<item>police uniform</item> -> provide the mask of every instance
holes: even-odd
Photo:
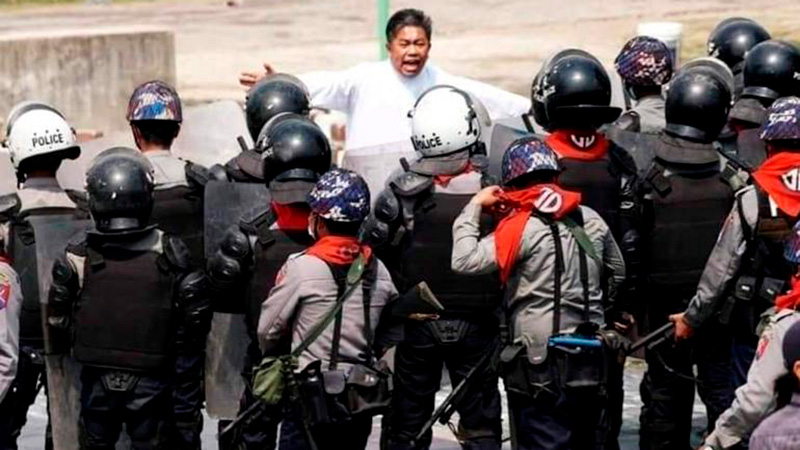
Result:
[[[663,97],[659,95],[649,95],[636,100],[635,104],[631,110],[637,114],[639,122],[639,133],[656,134],[662,130],[666,124],[665,115],[665,101]]]
[[[22,296],[19,279],[16,273],[5,260],[0,260],[0,436],[7,436],[10,431],[8,427],[9,423],[8,418],[14,417],[5,401],[6,397],[14,398],[8,395],[14,388],[13,386],[17,369],[19,354],[19,317],[22,304]]]
[[[730,407],[719,418],[712,433],[705,440],[705,444],[720,448],[730,448],[744,439],[776,406],[778,395],[776,391],[776,383],[789,373],[784,362],[782,351],[783,338],[790,327],[800,321],[800,314],[792,310],[783,310],[772,316],[760,339],[757,352],[747,376],[747,382],[736,390],[736,395]]]
[[[44,338],[42,326],[42,313],[37,272],[35,267],[20,267],[19,271],[26,274],[21,281],[21,298],[23,298],[19,319],[19,358],[13,392],[9,394],[2,410],[7,411],[1,415],[8,424],[5,428],[10,432],[0,435],[3,440],[1,448],[16,448],[16,441],[27,420],[28,409],[34,402],[41,386],[47,391],[47,378],[42,354],[44,350]],[[25,217],[54,213],[73,212],[78,216],[85,216],[85,198],[80,194],[62,189],[55,178],[39,177],[27,179],[17,193],[8,195],[3,198],[4,220],[0,226],[0,231],[6,251],[17,264],[27,261],[35,264],[35,241],[31,238],[32,231],[25,221]],[[46,440],[48,449],[51,445],[48,428]]]
[[[625,279],[625,266],[620,252],[608,227],[596,212],[586,207],[579,207],[583,227],[600,260],[579,261],[585,256],[576,240],[564,224],[556,222],[555,228],[535,217],[529,219],[525,227],[516,263],[505,293],[505,308],[510,315],[509,322],[512,343],[521,343],[521,360],[531,362],[532,372],[538,372],[540,378],[522,380],[518,377],[506,377],[505,383],[508,394],[512,428],[519,449],[541,449],[593,448],[604,403],[599,391],[569,392],[561,389],[549,374],[548,339],[554,334],[574,332],[581,323],[590,322],[602,327],[605,323],[604,311],[605,301],[601,281],[610,269],[613,284],[617,285]],[[494,233],[480,240],[480,205],[469,203],[453,224],[453,241],[452,268],[459,273],[472,274],[492,272],[498,270]],[[553,244],[554,235],[558,240],[558,245]]]
[[[124,424],[134,449],[161,449],[172,410],[172,387],[176,348],[186,345],[193,325],[186,317],[191,315],[186,300],[198,281],[188,275],[190,270],[184,245],[177,239],[170,237],[159,230],[151,228],[119,236],[91,232],[77,235],[69,244],[64,260],[55,264],[54,275],[59,269],[64,276],[54,277],[51,297],[56,304],[75,305],[53,310],[51,319],[71,316],[74,332],[72,355],[83,367],[81,374],[81,409],[80,414],[81,448],[92,449],[113,448]]]

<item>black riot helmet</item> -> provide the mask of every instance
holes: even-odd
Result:
[[[153,206],[154,179],[150,163],[137,151],[122,147],[116,147],[104,151],[96,156],[86,174],[86,188],[89,198],[89,209],[94,220],[97,231],[105,233],[127,232],[144,229],[147,225]]]
[[[602,65],[596,58],[584,52],[579,53],[573,50],[569,53],[553,59],[541,79],[541,91],[549,128],[596,128],[603,124],[612,122],[620,116],[621,108],[610,107],[611,97],[611,85],[609,77]]]
[[[718,24],[710,35],[707,44],[708,55],[720,59],[732,69],[744,60],[746,53],[757,44],[770,39],[771,37],[767,30],[751,19],[737,17],[726,19]]]
[[[680,71],[670,84],[667,94],[665,111],[666,123],[665,132],[686,139],[699,142],[709,143],[715,140],[726,123],[731,103],[731,91],[724,81],[708,72],[700,70]]]
[[[779,97],[796,95],[800,94],[800,49],[787,42],[775,40],[768,40],[758,44],[750,50],[745,58],[744,73],[744,88],[741,96],[761,99],[770,104]]]
[[[332,160],[332,153],[328,140],[320,128],[308,118],[294,114],[285,113],[274,118],[262,128],[256,146],[256,151],[262,154],[263,172],[264,178],[273,193],[282,187],[292,184],[311,187],[321,175],[330,169]]]
[[[531,91],[531,113],[538,124],[549,131],[549,122],[545,108],[544,100],[543,83],[544,76],[551,68],[554,63],[567,56],[574,55],[580,55],[595,59],[594,56],[582,50],[570,48],[555,53],[549,56],[543,63],[540,69],[535,76],[532,82]]]
[[[251,88],[247,95],[245,108],[247,125],[251,137],[256,140],[263,126],[273,117],[278,114],[288,112],[303,115],[308,115],[310,108],[310,97],[307,88],[302,81],[292,75],[284,74],[274,74],[268,76]]]

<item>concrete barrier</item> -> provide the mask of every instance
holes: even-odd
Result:
[[[12,106],[22,100],[40,100],[51,104],[62,112],[74,127],[99,129],[106,131],[120,130],[126,127],[125,115],[130,94],[138,84],[155,79],[159,79],[174,85],[176,81],[174,39],[173,32],[149,28],[123,28],[104,30],[81,30],[47,34],[33,33],[0,35],[0,120],[4,120]]]

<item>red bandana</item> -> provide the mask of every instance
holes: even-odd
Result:
[[[768,158],[752,175],[756,182],[775,202],[782,211],[792,217],[797,217],[800,212],[800,153],[780,152]]]
[[[361,245],[356,237],[349,237],[328,235],[320,239],[306,251],[307,254],[317,257],[330,264],[341,265],[351,264],[358,257],[360,253],[364,254],[367,261],[371,256],[372,251],[369,246]]]
[[[797,273],[790,279],[790,290],[785,294],[778,296],[775,301],[775,304],[778,310],[787,309],[797,309],[800,304],[800,278]]]
[[[456,174],[450,175],[438,175],[434,176],[434,183],[438,186],[447,187],[452,179],[461,175],[472,172],[477,171],[471,162],[468,162],[464,169],[460,172]]]
[[[585,132],[577,132],[570,130],[557,130],[547,136],[545,142],[558,154],[560,158],[566,158],[587,161],[592,161],[600,159],[604,157],[610,147],[610,141],[601,134],[596,132],[587,135]]]
[[[505,192],[500,195],[500,203],[509,209],[508,213],[499,223],[495,232],[495,241],[496,253],[502,284],[506,283],[514,266],[519,250],[524,229],[534,209],[557,220],[563,217],[577,208],[581,200],[581,194],[564,190],[553,184],[544,184],[521,190]]]
[[[278,228],[282,230],[297,231],[308,230],[308,220],[310,213],[310,207],[304,203],[280,204],[273,201],[271,205],[273,211],[277,217]]]

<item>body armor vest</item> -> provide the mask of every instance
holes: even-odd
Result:
[[[612,162],[607,153],[603,158],[592,161],[586,161],[568,158],[561,158],[560,162],[564,169],[559,178],[559,185],[566,189],[582,193],[581,204],[589,207],[596,211],[608,225],[616,239],[620,239],[619,214],[621,182],[620,177],[612,167]],[[613,147],[608,152],[614,151]]]
[[[496,309],[500,304],[502,293],[498,275],[460,275],[453,272],[450,265],[453,241],[452,234],[452,225],[464,206],[472,199],[472,194],[461,195],[445,194],[429,194],[429,198],[419,202],[414,212],[414,223],[413,230],[405,236],[406,241],[401,244],[397,285],[400,292],[406,292],[422,281],[426,281],[432,292],[445,308],[443,315],[483,315]],[[481,219],[481,231],[488,231],[494,229],[490,216],[484,214]]]
[[[204,221],[202,192],[186,186],[178,186],[173,188],[153,191],[154,204],[150,222],[158,225],[159,229],[179,238],[186,244],[189,249],[194,263],[198,264],[204,260],[204,232],[203,225]]]
[[[734,193],[722,177],[717,163],[696,168],[689,171],[678,171],[669,176],[665,176],[665,167],[654,161],[645,179],[645,188],[650,188],[651,202],[646,206],[652,229],[646,235],[644,267],[648,268],[647,289],[654,295],[662,294],[674,301],[688,301],[693,295],[707,260],[716,242],[719,233],[733,203]]]
[[[784,243],[793,233],[793,227],[797,220],[786,215],[772,204],[767,193],[756,186],[758,201],[758,220],[755,228],[750,228],[745,220],[741,200],[736,203],[742,224],[744,236],[749,248],[743,259],[740,272],[733,287],[732,294],[735,298],[735,307],[732,319],[734,332],[755,344],[757,340],[756,328],[760,320],[761,314],[774,305],[775,298],[785,291],[796,269],[794,264],[784,258]]]
[[[73,357],[84,365],[112,369],[148,372],[169,369],[172,361],[172,345],[176,323],[176,310],[173,299],[173,275],[159,269],[159,259],[163,256],[151,251],[134,251],[93,245],[95,240],[91,238],[85,243],[86,255],[83,287],[75,305],[75,329]]]
[[[40,351],[44,350],[43,319],[39,285],[38,264],[34,231],[24,218],[34,215],[55,215],[76,214],[77,210],[70,208],[42,208],[28,211],[22,216],[13,215],[10,222],[9,235],[9,252],[13,265],[19,276],[23,299],[19,322],[19,338],[20,346],[28,347]]]

